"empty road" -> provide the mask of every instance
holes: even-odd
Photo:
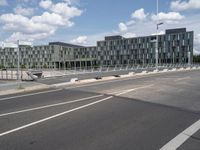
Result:
[[[196,71],[174,72],[132,77],[86,84],[78,85],[45,91],[5,96],[0,96],[0,150],[134,150],[176,149],[185,150],[199,150],[200,144],[200,77],[200,71]]]

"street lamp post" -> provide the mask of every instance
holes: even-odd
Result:
[[[19,63],[20,59],[20,52],[19,43],[19,39],[17,42],[17,58],[18,56],[17,61],[17,80],[20,80],[19,74],[20,66],[20,61]]]
[[[156,70],[158,70],[158,40],[159,42],[158,37],[159,37],[158,34],[159,26],[163,24],[162,22],[159,22],[159,15],[158,17],[159,13],[159,0],[157,0],[157,13],[156,26],[156,52],[155,50],[156,56],[155,54],[156,60]]]

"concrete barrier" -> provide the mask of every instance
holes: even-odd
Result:
[[[147,71],[142,71],[141,74],[147,74],[149,72]]]
[[[197,67],[192,67],[192,69],[197,69]]]
[[[73,78],[69,81],[73,83],[78,81],[78,78]]]
[[[120,75],[121,78],[130,77],[132,75],[126,74],[124,75]]]
[[[109,77],[104,77],[101,79],[105,80],[109,80],[116,79],[116,77],[112,76],[107,76]]]
[[[167,69],[165,69],[160,72],[168,72],[170,70]]]
[[[176,71],[177,69],[178,68],[174,68],[170,71]]]
[[[81,80],[77,83],[79,84],[80,82],[80,84],[85,83],[97,82],[97,80],[95,79],[84,79],[86,80]]]
[[[137,75],[144,75],[148,73],[147,71],[143,71],[140,73],[135,74]]]
[[[153,70],[153,73],[158,73],[160,71],[156,69],[157,70]]]
[[[131,76],[135,75],[135,72],[129,72],[128,75]]]
[[[188,67],[186,68],[184,69],[186,70],[190,70],[192,68]]]
[[[184,68],[179,68],[180,71],[184,70]]]

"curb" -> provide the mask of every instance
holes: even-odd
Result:
[[[15,89],[2,91],[0,92],[0,96],[12,94],[16,94],[21,93],[30,92],[38,90],[43,90],[51,88],[51,86],[47,85],[35,85],[37,86],[28,87],[20,89]]]
[[[200,67],[194,67],[192,68],[179,68],[181,69],[174,68],[171,70],[165,69],[160,71],[158,70],[154,70],[150,72],[146,71],[142,71],[141,73],[130,72],[127,74],[123,75],[119,75],[119,77],[114,76],[103,77],[100,79],[93,79],[95,78],[90,79],[78,80],[78,78],[72,78],[70,82],[66,82],[50,85],[45,85],[45,84],[33,86],[31,87],[27,87],[23,89],[14,89],[10,90],[0,91],[0,96],[12,94],[16,94],[21,93],[30,92],[38,90],[43,90],[53,88],[59,88],[72,85],[78,84],[82,84],[98,82],[110,80],[113,80],[119,78],[125,78],[137,76],[144,76],[152,74],[160,74],[168,72],[179,72],[196,70],[200,70]]]

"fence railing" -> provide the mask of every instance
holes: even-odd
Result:
[[[156,69],[156,68],[155,64],[139,65],[134,65],[128,64],[130,65],[124,65],[106,66],[90,66],[83,68],[82,66],[81,68],[77,67],[72,68],[60,69],[42,69],[44,79],[45,78],[47,77],[64,76],[76,74],[82,74],[100,72],[108,72],[127,71],[148,70],[152,70]],[[15,68],[13,69],[4,69],[0,70],[0,80],[16,80],[17,78],[17,69]],[[185,68],[200,67],[200,64],[190,64],[192,65],[184,64],[163,64],[158,66],[158,69],[164,69],[181,68]],[[21,80],[26,79],[28,80],[32,78],[27,74],[27,71],[30,69],[23,69],[19,71],[19,76]]]

